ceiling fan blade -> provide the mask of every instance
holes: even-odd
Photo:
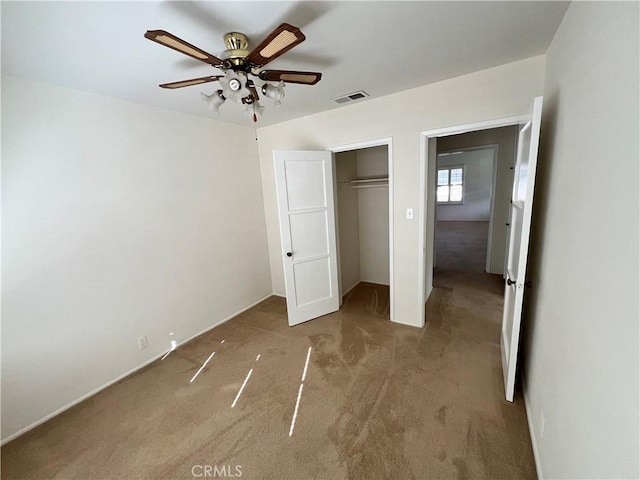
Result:
[[[216,81],[224,77],[222,76],[208,76],[204,77],[196,78],[193,79],[175,82],[167,83],[159,85],[161,88],[174,89],[205,83]]]
[[[320,81],[322,74],[318,72],[307,72],[283,70],[264,70],[258,75],[261,80],[268,81],[282,81],[286,83],[293,83],[310,85],[314,85]]]
[[[305,36],[298,28],[284,22],[270,34],[246,57],[245,62],[254,66],[263,66],[277,58],[305,40]]]
[[[215,66],[219,66],[223,64],[222,60],[196,47],[166,31],[162,30],[152,30],[145,33],[144,37],[155,42],[173,49],[208,64]]]

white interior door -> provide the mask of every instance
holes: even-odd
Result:
[[[516,365],[525,285],[534,189],[543,99],[538,96],[534,101],[530,120],[525,124],[520,126],[516,159],[510,217],[510,226],[506,273],[505,298],[501,337],[501,351],[506,399],[513,402],[516,373]]]
[[[303,322],[339,310],[339,296],[333,179],[333,160],[331,152],[321,151],[274,151],[274,156],[281,239],[289,325],[293,326]]]

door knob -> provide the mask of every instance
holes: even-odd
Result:
[[[515,283],[517,282],[513,281],[509,278],[507,278],[507,285],[509,286],[517,284]]]
[[[292,252],[288,252],[286,253],[287,257],[292,257],[293,253],[292,255]]]

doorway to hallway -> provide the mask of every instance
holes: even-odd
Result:
[[[436,174],[435,239],[435,266],[465,270],[485,271],[489,273],[503,273],[503,265],[494,261],[492,257],[504,258],[505,232],[505,216],[507,212],[504,193],[512,181],[504,182],[504,178],[513,164],[514,149],[504,139],[513,141],[516,132],[513,127],[486,131],[481,138],[473,132],[445,142],[447,136],[437,140]],[[473,145],[455,150],[444,150],[441,145],[455,146],[461,144],[466,145],[490,140],[503,143],[502,159],[499,154],[500,144],[486,145]],[[501,183],[497,183],[499,172]],[[496,245],[492,244],[495,238]],[[498,201],[496,205],[496,192]]]
[[[521,118],[504,118],[422,132],[421,180],[421,193],[422,209],[419,243],[422,251],[420,266],[422,270],[418,290],[425,300],[430,297],[434,283],[434,261],[436,257],[435,212],[436,199],[441,200],[438,190],[444,185],[448,192],[448,198],[461,204],[460,184],[464,168],[456,167],[458,172],[449,171],[448,182],[442,183],[436,161],[439,138],[483,131],[491,128],[517,125],[517,153],[515,163],[509,168],[512,179],[511,197],[507,207],[510,216],[505,223],[509,233],[501,270],[506,280],[500,345],[505,387],[505,399],[513,401],[524,288],[530,284],[526,280],[526,267],[537,161],[543,98],[538,96],[532,102],[529,113]],[[507,186],[496,180],[495,187]],[[487,271],[491,271],[489,261],[487,261]],[[494,207],[491,217],[496,216]],[[493,201],[496,208],[499,202]],[[454,185],[456,195],[453,199]]]

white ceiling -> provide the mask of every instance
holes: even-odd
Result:
[[[224,49],[222,35],[231,29],[246,33],[254,46],[281,22],[285,21],[299,27],[306,36],[306,41],[270,64],[266,68],[320,71],[324,76],[316,86],[288,85],[283,105],[276,109],[267,98],[262,102],[267,109],[257,125],[264,126],[340,107],[331,99],[363,89],[373,98],[545,53],[566,10],[569,2],[393,2],[169,2],[4,2],[1,6],[2,26],[2,74],[10,75],[206,117],[217,118],[200,99],[200,91],[210,94],[217,88],[217,83],[174,90],[160,89],[157,84],[221,73],[217,69],[143,38],[146,29],[164,29],[217,56]],[[220,120],[248,125],[252,122],[243,115],[241,106],[227,102],[221,109]]]

